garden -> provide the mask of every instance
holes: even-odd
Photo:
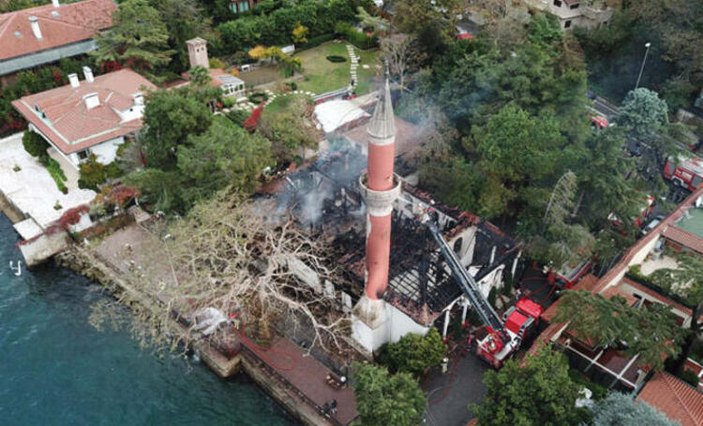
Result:
[[[349,86],[351,78],[350,70],[351,62],[347,48],[348,43],[342,40],[335,40],[298,52],[293,56],[301,60],[302,68],[294,77],[288,78],[284,77],[279,65],[275,64],[269,64],[263,65],[246,72],[242,72],[239,76],[249,87],[284,81],[295,81],[299,90],[320,94],[340,89]],[[373,90],[373,79],[376,74],[376,67],[379,53],[378,49],[362,50],[354,48],[355,53],[359,58],[357,89],[357,94],[364,94]]]

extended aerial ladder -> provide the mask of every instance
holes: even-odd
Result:
[[[527,331],[533,328],[542,312],[541,306],[526,298],[522,298],[501,317],[497,313],[480,291],[479,285],[463,266],[457,256],[443,237],[438,225],[431,219],[429,214],[425,213],[421,217],[421,221],[428,227],[456,281],[471,304],[485,325],[487,333],[485,337],[477,342],[476,353],[490,364],[496,368],[501,367],[505,359],[518,349]]]

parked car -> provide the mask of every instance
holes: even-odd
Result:
[[[652,231],[655,228],[663,221],[664,217],[663,215],[658,215],[648,223],[642,230],[642,234],[645,235]]]

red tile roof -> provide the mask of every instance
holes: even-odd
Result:
[[[6,13],[0,15],[0,61],[66,45],[93,38],[100,30],[112,27],[112,13],[118,8],[112,0],[85,0],[80,2],[68,4],[61,4],[58,8],[54,8],[52,4]],[[37,39],[32,32],[29,20],[30,15],[37,17],[42,35],[42,39]]]
[[[73,153],[137,130],[142,127],[141,118],[123,122],[117,112],[129,109],[133,104],[132,94],[156,89],[156,86],[140,75],[129,69],[124,69],[96,77],[92,84],[81,80],[79,88],[74,88],[69,85],[21,98],[13,102],[13,106],[44,135],[48,138],[65,154]],[[97,93],[101,104],[90,109],[86,107],[83,97],[91,93]],[[41,118],[34,108],[37,108],[46,115],[46,119]]]
[[[665,229],[662,235],[666,238],[683,246],[699,253],[703,254],[703,238],[682,229],[674,225]]]
[[[598,282],[598,277],[592,274],[587,274],[584,278],[577,282],[573,288],[573,290],[592,292]],[[542,319],[550,323],[551,323],[554,317],[556,316],[559,304],[562,299],[558,299],[556,302],[551,305],[542,313],[541,318]]]
[[[693,387],[671,375],[662,372],[655,374],[653,378],[644,386],[637,398],[643,401],[666,414],[670,419],[678,421],[684,426],[699,426],[703,425],[703,394],[696,391]]]

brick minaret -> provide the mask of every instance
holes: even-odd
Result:
[[[367,349],[374,350],[387,341],[382,325],[385,321],[385,303],[382,298],[388,284],[391,226],[391,216],[394,202],[400,193],[400,181],[394,174],[394,151],[395,133],[394,116],[388,79],[377,102],[373,116],[367,128],[368,138],[368,169],[366,174],[360,177],[360,187],[367,205],[366,277],[364,294],[354,309],[355,318],[364,323],[367,328],[360,327],[365,331],[356,330],[357,338]]]

